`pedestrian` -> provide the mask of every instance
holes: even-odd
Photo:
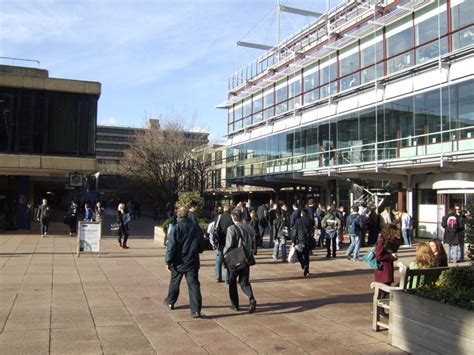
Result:
[[[334,206],[328,204],[326,213],[322,222],[322,227],[325,228],[326,243],[326,247],[327,251],[326,258],[336,257],[336,251],[338,231],[340,227],[341,222],[337,217],[334,210]]]
[[[298,260],[302,268],[304,277],[309,277],[310,253],[312,245],[313,232],[313,228],[310,220],[307,216],[307,210],[303,209],[300,213],[300,218],[297,219],[294,225],[291,233],[292,241],[292,246],[296,248],[297,252]]]
[[[250,282],[250,266],[255,264],[254,253],[256,249],[256,242],[253,228],[247,224],[242,223],[243,215],[240,209],[234,209],[231,215],[234,225],[229,227],[227,230],[225,246],[223,250],[224,256],[231,251],[242,245],[243,245],[249,264],[239,270],[235,271],[229,270],[229,294],[231,302],[231,308],[236,311],[239,311],[239,298],[237,290],[237,280],[239,283],[242,291],[249,298],[249,313],[254,313],[256,309],[257,303],[254,296]]]
[[[71,204],[68,211],[68,223],[70,230],[70,231],[69,235],[74,237],[76,235],[77,231],[77,204],[73,201],[71,201]]]
[[[442,226],[444,229],[444,242],[448,244],[448,263],[455,263],[459,262],[460,258],[459,243],[459,233],[464,229],[461,218],[455,212],[453,208],[450,208],[447,215],[442,218]]]
[[[245,202],[242,202],[241,204],[241,208],[243,215],[243,219],[244,223],[249,223],[250,221],[250,214]]]
[[[377,239],[380,232],[380,227],[381,225],[380,220],[380,216],[376,213],[376,209],[373,207],[370,211],[366,224],[368,232],[368,245],[371,246],[375,245]]]
[[[221,215],[217,216],[215,220],[215,228],[218,234],[218,243],[214,246],[216,251],[215,270],[215,275],[217,283],[223,282],[222,276],[223,256],[223,251],[225,244],[226,240],[226,236],[228,228],[233,224],[232,218],[230,212],[231,206],[227,202],[223,207],[223,211]],[[229,279],[229,273],[226,267],[226,271],[225,282],[228,283]]]
[[[89,204],[90,203],[85,203],[84,207],[85,211],[84,216],[84,221],[93,221],[93,211]]]
[[[257,248],[261,248],[262,248],[263,244],[263,239],[260,233],[260,227],[256,211],[252,210],[250,213],[250,220],[249,225],[254,229],[255,233],[256,244]],[[255,251],[255,255],[257,255],[257,249]]]
[[[97,201],[96,204],[94,214],[94,220],[97,222],[102,223],[104,220],[104,212],[105,212],[103,207],[101,201]]]
[[[387,206],[383,209],[385,210],[380,214],[381,220],[381,229],[382,229],[386,228],[384,227],[393,223],[395,219],[395,217],[392,212],[391,207]]]
[[[263,240],[266,228],[267,228],[269,222],[268,221],[268,204],[262,203],[257,209],[257,216],[259,224],[259,229],[260,237],[262,241],[262,248],[263,246]]]
[[[275,236],[275,243],[274,247],[273,256],[272,256],[274,260],[278,260],[279,249],[281,249],[281,258],[282,262],[285,262],[287,257],[286,245],[286,241],[289,237],[289,223],[286,214],[283,213],[283,211],[279,211],[277,210],[275,214],[275,219],[273,223],[273,227]]]
[[[361,245],[361,234],[364,223],[363,222],[363,217],[358,213],[359,209],[357,205],[353,205],[351,214],[347,218],[346,228],[349,235],[350,241],[351,243],[346,253],[347,259],[354,261],[359,261],[359,253]]]
[[[165,258],[166,268],[171,274],[169,286],[168,295],[164,302],[172,310],[174,307],[179,295],[181,281],[184,275],[187,282],[191,312],[193,318],[201,318],[202,299],[200,288],[199,276],[200,262],[199,253],[202,252],[201,248],[202,230],[189,218],[189,210],[185,207],[179,207],[177,213],[177,222],[172,235],[168,241]]]
[[[275,233],[273,223],[276,217],[276,214],[278,210],[278,203],[277,205],[276,203],[272,205],[272,207],[268,213],[269,231],[269,241],[268,248],[273,248],[274,246]]]
[[[128,224],[130,217],[129,218],[125,212],[126,207],[124,203],[120,203],[118,206],[116,217],[116,222],[119,226],[117,233],[118,235],[118,243],[119,248],[124,249],[130,249],[127,245],[127,243],[129,235],[129,231]],[[123,237],[123,242],[122,240]]]
[[[300,218],[300,210],[297,204],[295,202],[292,206],[292,213],[290,217],[290,228],[294,228],[293,227],[298,219]]]
[[[188,218],[199,227],[199,223],[197,217],[197,207],[195,203],[193,201],[190,206],[188,212]]]
[[[402,235],[404,242],[404,246],[407,247],[412,247],[411,238],[412,222],[412,218],[408,213],[406,209],[407,208],[403,208],[402,213],[400,218],[401,222],[401,229]]]
[[[459,252],[460,256],[459,261],[464,261],[464,253],[465,255],[464,246],[465,232],[466,218],[465,214],[464,214],[460,205],[455,205],[455,213],[459,219],[463,228],[459,231],[458,235],[459,239]]]
[[[48,203],[47,199],[43,198],[45,199],[42,199],[42,204],[39,206],[37,214],[37,219],[40,223],[40,234],[41,238],[47,236],[49,225],[49,221],[51,213],[51,208]]]
[[[385,248],[385,244],[390,241],[397,239],[399,236],[399,231],[396,225],[392,224],[386,224],[382,230],[378,239],[375,246],[375,250],[376,260],[379,264],[379,268],[375,270],[375,281],[380,282],[389,286],[393,283],[394,279],[394,269],[393,262],[399,259],[396,253],[391,253]]]

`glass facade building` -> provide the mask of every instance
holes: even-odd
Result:
[[[228,109],[227,178],[230,182],[272,186],[328,186],[328,180],[337,181],[333,188],[348,181],[362,183],[368,190],[382,180],[391,181],[399,185],[397,208],[407,207],[420,221],[424,218],[415,205],[431,204],[433,200],[446,205],[450,202],[432,186],[442,179],[455,181],[453,169],[474,179],[474,1],[466,0],[367,0],[363,1],[348,1],[329,11],[311,24],[258,59],[268,58],[265,69],[239,71],[230,78],[227,102],[220,106]],[[474,193],[465,189],[459,193],[466,195]],[[339,201],[336,190],[330,193]],[[430,236],[436,233],[430,225]],[[434,215],[442,213],[435,208]],[[426,224],[438,222],[427,220]]]

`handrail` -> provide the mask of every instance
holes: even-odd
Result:
[[[7,59],[12,61],[12,65],[14,65],[14,62],[17,61],[29,62],[33,62],[37,63],[38,68],[40,68],[40,61],[38,60],[28,59],[12,57],[8,57],[0,56],[0,60]]]

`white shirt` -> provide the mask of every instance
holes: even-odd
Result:
[[[411,220],[412,220],[411,216],[407,213],[403,213],[401,217],[402,230],[403,229],[410,229],[411,227]]]

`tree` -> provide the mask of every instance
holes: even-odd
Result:
[[[192,154],[192,148],[200,141],[190,138],[191,133],[185,129],[184,120],[181,116],[177,115],[172,119],[166,119],[159,128],[152,128],[142,131],[132,139],[129,149],[125,151],[120,170],[122,174],[129,178],[137,188],[145,192],[151,201],[174,202],[180,193],[194,189],[194,186],[190,186],[190,182],[194,181],[193,177],[196,173],[195,166],[195,159]]]

